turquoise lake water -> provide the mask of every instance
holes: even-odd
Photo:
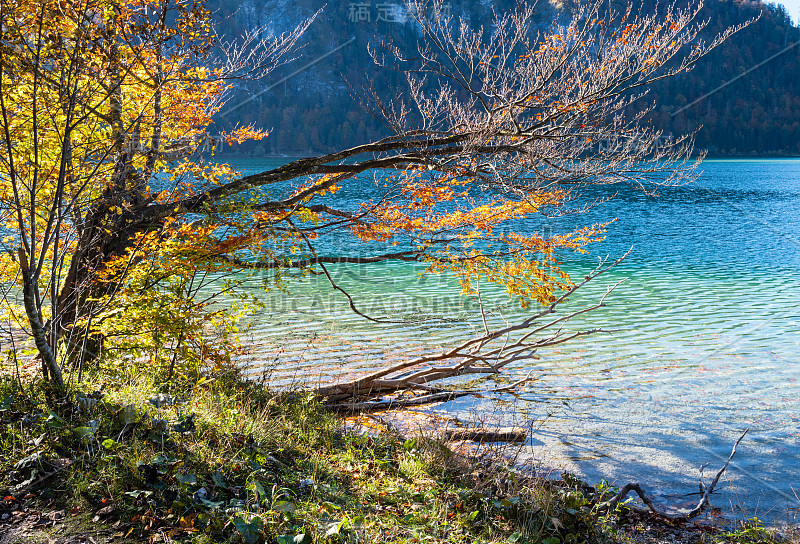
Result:
[[[577,226],[619,218],[609,229],[606,241],[590,247],[588,256],[565,255],[565,269],[580,278],[606,256],[616,257],[633,247],[632,256],[572,299],[568,311],[596,301],[610,283],[625,279],[608,300],[608,306],[570,322],[573,330],[601,326],[617,330],[614,334],[589,337],[539,354],[540,358],[508,370],[508,379],[524,377],[532,367],[535,378],[517,394],[464,398],[433,408],[469,421],[486,420],[535,428],[535,432],[518,457],[546,470],[568,469],[595,483],[603,477],[619,485],[635,479],[654,492],[665,505],[694,506],[700,465],[713,476],[728,456],[733,443],[745,428],[751,429],[711,503],[731,517],[757,517],[775,523],[800,521],[800,398],[800,160],[705,161],[699,182],[679,188],[664,188],[656,198],[622,187],[615,199],[584,214],[553,219],[530,219],[530,229],[558,233]],[[457,282],[445,276],[420,276],[421,267],[405,263],[388,263],[366,266],[330,266],[334,278],[372,315],[427,319],[405,324],[375,325],[351,313],[343,297],[316,277],[296,283],[289,294],[274,292],[264,296],[266,308],[248,317],[250,353],[245,359],[253,376],[266,372],[274,384],[311,384],[344,378],[421,353],[435,351],[471,336],[481,325],[475,301],[459,296]],[[483,295],[493,324],[524,315],[498,291],[485,287]],[[337,196],[345,203],[360,198],[372,182],[366,178]],[[276,166],[276,161],[240,162],[235,164],[248,173]],[[334,253],[359,251],[341,239],[327,250]]]

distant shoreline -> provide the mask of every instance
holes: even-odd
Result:
[[[246,153],[237,154],[219,153],[214,155],[215,159],[222,160],[253,159],[293,159],[322,156],[326,154],[325,152],[313,153],[315,152],[306,152],[304,153],[280,154],[272,154],[254,155]],[[706,156],[706,160],[733,160],[750,159],[754,160],[777,159],[800,159],[800,154],[761,154],[757,155],[751,154],[710,154]],[[693,159],[698,158],[694,155]]]

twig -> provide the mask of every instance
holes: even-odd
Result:
[[[727,468],[736,453],[738,445],[750,429],[746,429],[735,443],[729,457],[723,466],[717,473],[710,486],[706,486],[701,482],[701,486],[704,491],[703,495],[697,506],[687,513],[671,514],[665,512],[657,507],[641,487],[639,483],[627,483],[619,492],[619,493],[609,500],[600,504],[597,508],[602,511],[613,509],[632,491],[636,492],[643,502],[647,505],[648,509],[633,507],[630,508],[636,512],[643,513],[649,511],[660,517],[670,520],[680,520],[687,521],[696,517],[702,513],[709,505],[708,497],[712,493],[720,478]]]
[[[88,455],[84,453],[74,459],[69,460],[64,464],[55,468],[51,471],[43,475],[36,480],[18,487],[13,487],[14,493],[18,494],[23,491],[34,489],[52,477],[70,467]]]
[[[733,458],[737,450],[738,445],[750,429],[745,429],[745,430],[733,446],[731,454],[723,466],[716,475],[710,486],[707,486],[704,494],[700,502],[693,510],[689,512],[688,517],[693,518],[700,514],[708,505],[708,496],[712,493],[720,478],[727,468],[730,462]]]

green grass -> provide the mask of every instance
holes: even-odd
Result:
[[[306,394],[278,394],[231,376],[222,376],[174,393],[178,400],[176,405],[156,407],[147,402],[159,389],[148,377],[130,378],[123,383],[99,376],[84,384],[81,391],[103,391],[92,398],[78,394],[56,412],[46,408],[42,388],[33,383],[22,392],[11,381],[0,382],[0,494],[14,499],[0,506],[0,513],[28,502],[37,508],[64,509],[73,523],[90,518],[132,541],[173,541],[204,543],[398,542],[405,543],[542,542],[548,544],[626,542],[623,514],[599,515],[593,508],[601,494],[573,479],[555,482],[522,476],[501,463],[488,463],[457,455],[435,440],[423,438],[405,440],[389,431],[371,436],[344,433],[340,420],[324,411]],[[38,450],[62,469],[40,485],[20,490],[14,487],[32,474],[12,469],[16,462]],[[751,530],[719,536],[741,542],[769,542]]]

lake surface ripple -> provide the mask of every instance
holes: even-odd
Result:
[[[517,394],[461,399],[434,408],[470,421],[487,420],[537,429],[521,454],[537,466],[571,470],[596,483],[603,477],[619,485],[638,480],[668,505],[694,506],[700,465],[707,463],[711,478],[729,455],[732,444],[745,428],[751,429],[711,503],[728,515],[797,523],[800,487],[800,186],[800,160],[706,161],[702,178],[689,186],[662,189],[657,199],[623,188],[615,199],[583,215],[531,221],[530,229],[557,233],[581,225],[618,218],[610,227],[606,241],[590,247],[588,256],[565,255],[565,268],[579,278],[605,256],[617,257],[632,247],[633,255],[570,302],[573,310],[596,300],[616,279],[627,279],[609,299],[607,307],[574,320],[572,330],[601,326],[618,330],[612,335],[596,336],[541,353],[540,359],[509,370],[508,380],[520,379],[533,367],[536,378]],[[287,294],[268,292],[264,309],[249,316],[251,353],[244,361],[253,375],[266,372],[275,384],[311,384],[340,379],[423,352],[435,351],[473,334],[481,326],[476,301],[460,296],[453,278],[420,275],[421,268],[404,262],[355,267],[330,267],[336,279],[372,315],[440,318],[406,325],[374,325],[350,313],[342,297],[317,278],[302,280]],[[494,324],[524,315],[497,290],[487,290],[483,295]],[[268,168],[272,164],[244,162],[238,166],[248,172]],[[344,201],[361,197],[357,188],[342,193]],[[337,251],[353,249],[344,243]]]

